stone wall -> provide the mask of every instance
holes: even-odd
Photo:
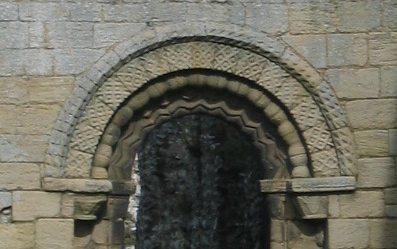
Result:
[[[42,180],[45,175],[45,162],[51,136],[56,129],[55,124],[74,88],[82,77],[87,77],[86,73],[112,49],[146,31],[159,30],[174,24],[192,25],[192,34],[196,33],[194,24],[208,24],[221,27],[239,27],[268,35],[280,43],[290,47],[300,59],[307,62],[331,84],[347,116],[348,125],[353,133],[358,158],[356,191],[349,193],[333,194],[329,198],[326,240],[328,248],[397,248],[397,242],[397,72],[397,3],[393,0],[334,1],[288,0],[241,1],[227,0],[154,1],[134,0],[99,0],[81,1],[75,0],[53,1],[49,0],[25,1],[10,0],[0,2],[0,232],[0,249],[11,248],[19,249],[36,248],[73,248],[73,241],[85,239],[75,236],[73,215],[75,202],[72,191],[57,192],[45,191]],[[107,235],[101,236],[100,225],[95,233],[98,241],[107,239]],[[284,249],[288,246],[280,244],[272,247]],[[306,244],[298,244],[304,249]],[[103,74],[109,72],[97,70]]]

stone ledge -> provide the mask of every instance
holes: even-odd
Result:
[[[44,190],[49,191],[57,191],[55,192],[66,191],[79,192],[92,193],[103,192],[103,193],[112,191],[113,187],[111,181],[107,180],[85,179],[77,179],[55,178],[47,177],[43,179],[43,186]]]
[[[351,176],[340,176],[336,177],[309,178],[300,178],[280,180],[261,180],[260,183],[261,188],[261,192],[268,193],[309,193],[330,192],[353,191],[356,189],[356,181],[355,177]]]

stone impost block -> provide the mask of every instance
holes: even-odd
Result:
[[[385,33],[381,32],[379,33],[371,33],[369,39],[369,63],[372,65],[397,65],[397,32]]]
[[[381,88],[381,92],[380,90],[381,97],[397,97],[397,66],[386,66],[381,68],[381,82],[380,84]]]
[[[364,158],[358,160],[358,168],[359,174],[358,172],[357,187],[360,188],[367,188],[386,187],[394,185],[396,182],[396,172],[394,159],[390,157],[386,157],[384,158]]]
[[[34,223],[13,223],[11,224],[0,224],[0,248],[5,249],[11,248],[14,249],[30,249],[34,247],[35,234]]]
[[[61,194],[55,193],[51,193],[35,191],[14,191],[13,194],[12,213],[12,217],[14,221],[28,221],[33,220],[40,217],[54,217],[58,216],[61,210]]]
[[[341,217],[346,218],[358,218],[377,217],[381,217],[385,215],[385,208],[384,195],[382,191],[356,191],[355,193],[346,195],[340,195],[339,197],[340,209],[340,213]]]
[[[3,189],[9,190],[20,189],[28,190],[31,189],[40,189],[40,169],[37,164],[23,163],[0,163],[0,190]]]
[[[367,131],[362,131],[354,132],[354,136],[356,141],[357,149],[357,153],[361,156],[375,156],[373,157],[388,156],[389,154],[389,134],[388,130],[371,130]]]
[[[369,236],[370,244],[370,248],[397,248],[397,220],[378,219],[374,219],[369,221],[370,232]]]
[[[357,2],[343,1],[339,1],[337,5],[338,23],[338,30],[345,32],[362,32],[366,31],[373,30],[379,27],[381,23],[381,18],[382,6],[381,2],[377,1],[366,2],[362,1]]]
[[[36,246],[38,248],[67,249],[73,249],[74,227],[74,221],[71,219],[39,219],[36,223],[36,234],[35,238]]]
[[[353,99],[366,98],[374,98],[378,97],[379,89],[379,69],[375,68],[370,68],[368,69],[331,69],[327,71],[328,78],[336,93],[339,98]]]
[[[320,177],[318,178],[299,178],[290,180],[288,188],[289,192],[300,193],[328,192],[349,191],[354,191],[356,183],[355,177]]]
[[[333,34],[328,36],[328,66],[362,66],[366,64],[368,55],[367,54],[367,36],[360,34]]]
[[[91,179],[69,179],[55,178],[47,177],[43,179],[43,189],[50,191],[66,191],[68,190],[74,192],[84,192],[89,193],[106,192],[110,192],[112,189],[112,184],[109,180]]]
[[[368,248],[369,242],[369,229],[368,220],[362,219],[328,219],[328,240],[330,249],[345,248],[357,248],[355,249],[364,248]]]
[[[347,116],[350,122],[352,128],[357,129],[388,129],[397,127],[397,99],[375,99],[373,100],[358,100],[347,102],[346,107]]]
[[[283,39],[300,54],[308,60],[314,67],[318,68],[322,68],[326,67],[326,39],[324,35],[300,35],[298,36],[284,36]]]

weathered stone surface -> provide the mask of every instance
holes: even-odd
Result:
[[[339,177],[335,176],[336,177],[330,177],[308,178],[300,178],[292,179],[288,181],[288,191],[296,193],[308,193],[338,191],[351,191],[355,189],[356,181],[355,177],[342,177],[344,176]]]
[[[75,195],[72,193],[63,193],[61,197],[61,213],[63,217],[72,218],[74,213],[74,203]]]
[[[40,169],[37,164],[27,163],[0,163],[0,190],[4,189],[8,190],[21,189],[27,190],[28,189],[40,189]]]
[[[378,33],[371,33],[369,37],[369,63],[372,65],[397,65],[397,32],[393,32],[387,33],[380,32]]]
[[[289,7],[289,14],[290,32],[294,34],[305,33],[325,33],[335,31],[336,17],[335,6],[327,2],[323,3],[319,3],[318,1],[294,1]]]
[[[367,40],[365,35],[359,34],[333,34],[328,36],[328,66],[362,66],[366,64],[368,55],[367,54]]]
[[[337,3],[338,25],[338,30],[344,32],[361,32],[373,30],[377,28],[381,25],[381,15],[382,7],[381,2],[377,1],[373,1],[365,2],[364,1],[358,2],[340,1]]]
[[[390,157],[391,158],[364,158],[358,160],[358,168],[359,172],[357,182],[357,187],[360,188],[388,187],[394,185],[396,182],[396,177],[395,164],[394,159]]]
[[[390,155],[392,155],[396,156],[397,154],[397,129],[393,129],[389,130],[389,143]]]
[[[330,249],[343,248],[367,248],[369,244],[369,227],[368,220],[362,219],[328,219],[328,235],[329,247]]]
[[[383,3],[382,22],[383,26],[390,29],[396,30],[397,28],[397,21],[395,17],[396,15],[397,17],[397,2],[396,2],[393,0],[385,0]]]
[[[54,73],[61,75],[73,75],[78,74],[82,72],[88,68],[103,55],[103,51],[99,50],[87,49],[55,49],[53,53],[54,53]]]
[[[386,216],[389,217],[397,218],[397,205],[386,205],[385,209],[386,208],[385,212],[386,210]]]
[[[385,203],[388,204],[397,204],[397,188],[389,188],[385,189]]]
[[[0,20],[7,21],[14,21],[18,19],[18,5],[19,4],[10,2],[11,3],[1,3],[0,6]]]
[[[25,52],[24,56],[24,68],[27,75],[52,75],[53,64],[53,60],[52,51],[44,49],[30,49],[23,51]]]
[[[36,231],[36,235],[35,239],[37,248],[42,248],[65,249],[73,249],[74,227],[74,223],[72,219],[39,219],[36,223],[35,227]]]
[[[59,105],[54,104],[52,105],[49,104],[45,105],[33,105],[21,106],[16,109],[17,115],[17,132],[20,134],[49,134],[54,125],[58,115],[60,109]]]
[[[28,47],[28,25],[27,23],[19,22],[1,22],[0,25],[0,48],[19,48],[19,49]]]
[[[46,39],[46,35],[47,31],[44,24],[40,22],[30,22],[28,23],[29,27],[29,47],[34,48],[39,48],[46,47],[48,44],[48,39]]]
[[[367,98],[374,98],[378,97],[380,85],[379,82],[379,69],[375,68],[371,68],[369,69],[331,69],[327,71],[327,75],[329,80],[335,91],[338,98],[356,99]]]
[[[338,195],[329,195],[328,198],[329,201],[328,206],[328,217],[333,218],[337,218],[340,216],[340,212],[339,197]]]
[[[382,97],[397,97],[397,66],[386,66],[381,68],[381,72],[380,93]]]
[[[10,207],[12,203],[12,197],[10,192],[0,192],[0,211],[5,208]]]
[[[0,117],[5,117],[7,116],[9,118],[1,118],[0,121],[0,134],[14,134],[16,133],[16,129],[17,121],[16,122],[17,115],[8,115],[16,112],[16,109],[14,105],[0,105]]]
[[[385,210],[384,195],[382,191],[356,191],[355,193],[344,195],[339,196],[340,209],[340,213],[341,217],[346,218],[358,218],[377,217],[381,217],[385,215]]]
[[[347,102],[346,107],[347,116],[353,129],[388,129],[397,127],[397,99],[375,99],[373,100],[359,100]]]
[[[369,236],[370,244],[370,248],[397,248],[397,222],[394,218],[394,220],[380,219],[369,220],[370,233]]]
[[[127,4],[129,5],[123,4],[125,5],[111,5],[106,8],[103,9],[103,16],[105,21],[110,22],[133,22],[131,23],[147,22],[150,15],[147,15],[147,10],[145,6],[146,5],[138,4]],[[166,4],[170,4],[168,3],[156,3],[163,6]],[[161,11],[158,13],[162,13]],[[130,14],[133,13],[135,14]],[[183,14],[185,13],[180,13]]]
[[[288,181],[286,180],[260,180],[260,184],[261,192],[268,193],[279,193],[286,192],[287,190]]]
[[[58,216],[61,210],[61,194],[35,191],[14,191],[13,194],[12,212],[12,216],[13,220],[18,221],[30,221],[40,217],[54,217]]]
[[[25,70],[24,71],[24,67],[25,51],[23,50],[7,49],[5,50],[0,50],[0,58],[2,58],[2,62],[3,61],[8,63],[2,63],[0,69],[0,76],[14,76],[23,75]]]
[[[374,156],[378,157],[383,156],[389,156],[389,130],[370,130],[368,131],[360,131],[354,132],[354,136],[356,141],[357,149],[357,153],[361,156]]]
[[[47,148],[48,144],[48,136],[36,135],[0,135],[0,162],[43,162]]]
[[[27,79],[25,79],[21,77],[0,77],[0,95],[2,96],[0,99],[0,104],[20,104],[24,103],[28,101],[28,92],[26,87]]]
[[[287,13],[287,6],[280,4],[254,4],[246,7],[246,23],[251,26],[261,31],[268,33],[283,33],[288,30]]]
[[[35,241],[35,231],[33,223],[15,223],[13,224],[0,224],[0,248],[9,249],[7,248],[18,249],[30,249],[34,247]]]
[[[299,195],[295,197],[295,199],[296,207],[299,213],[301,218],[306,219],[323,219],[327,217],[328,211],[328,196],[324,196],[318,195],[314,196],[304,195]]]
[[[29,101],[32,103],[56,103],[63,104],[68,96],[71,92],[74,85],[75,81],[73,77],[48,77],[44,78],[40,77],[41,78],[30,78],[26,86],[28,90],[29,94]]]
[[[292,47],[297,50],[297,52],[306,58],[314,67],[319,68],[326,68],[326,37],[323,35],[300,35],[298,36],[283,36],[283,39]]]
[[[108,46],[124,40],[130,37],[134,33],[141,31],[147,25],[140,23],[98,23],[94,25],[94,47],[99,48]]]
[[[79,21],[96,22],[101,21],[101,14],[102,6],[99,4],[94,2],[86,1],[88,2],[81,1],[83,2],[76,1],[76,3],[71,5],[69,9],[70,13],[70,20],[73,21]],[[109,8],[105,8],[103,9],[107,9]]]

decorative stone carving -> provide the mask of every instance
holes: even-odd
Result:
[[[318,195],[314,196],[304,195],[299,195],[294,197],[294,200],[296,204],[297,209],[302,219],[320,219],[327,218],[328,208],[328,196],[324,196]]]
[[[76,196],[74,199],[74,219],[81,220],[95,220],[97,219],[97,215],[99,211],[103,206],[107,199],[105,195],[101,195],[97,196]]]

